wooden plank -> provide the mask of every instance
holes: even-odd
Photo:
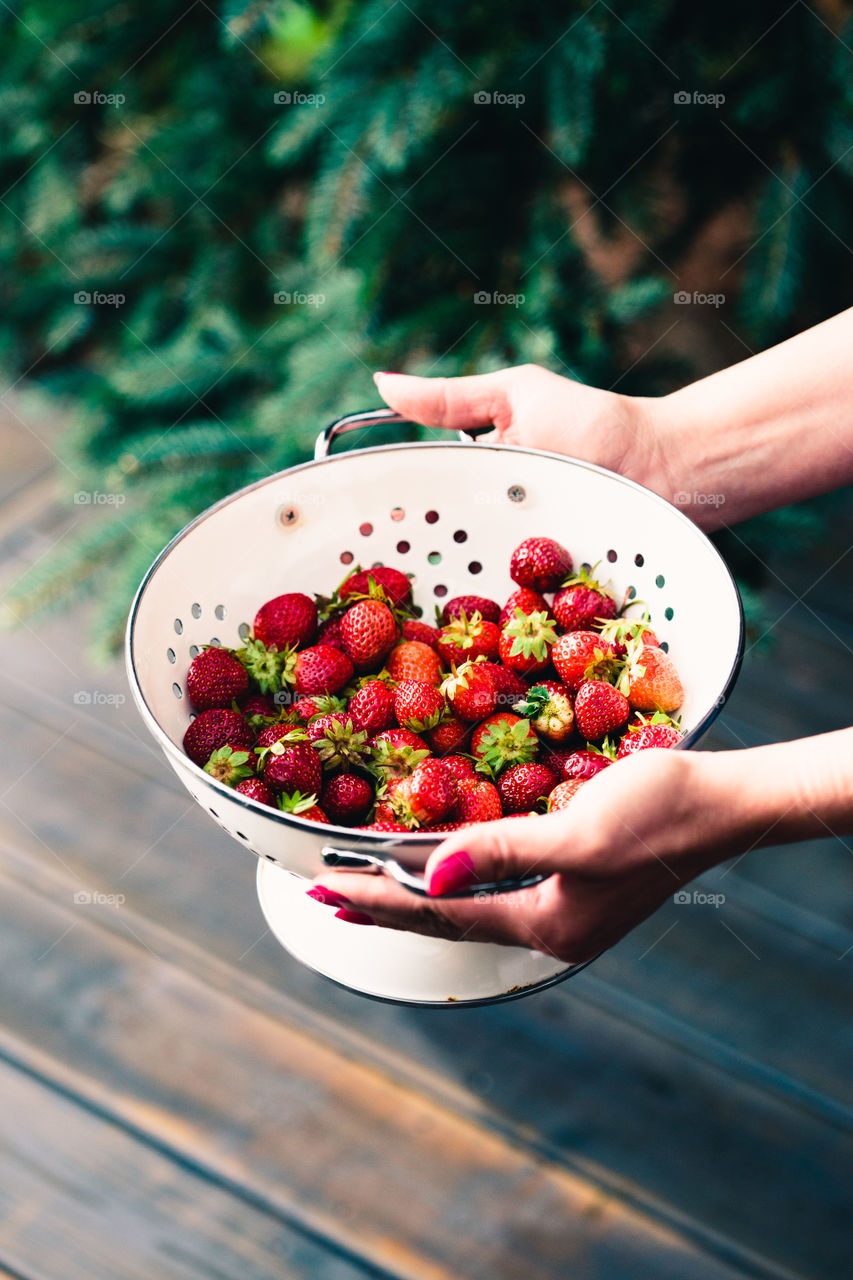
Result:
[[[322,1280],[363,1280],[377,1271],[310,1237],[272,1213],[239,1197],[130,1135],[125,1129],[99,1116],[7,1062],[0,1062],[0,1089],[5,1104],[0,1109],[0,1253],[10,1270],[0,1269],[0,1276],[26,1276],[28,1280],[227,1280],[299,1280],[307,1275]]]
[[[403,1279],[552,1280],[575,1268],[587,1279],[723,1280],[738,1273],[562,1167],[523,1149],[355,1059],[344,1056],[304,1032],[222,995],[133,940],[125,940],[17,885],[0,910],[6,954],[4,968],[13,999],[2,1044],[6,1058],[21,1062],[179,1162],[248,1193],[277,1213]],[[35,974],[26,998],[13,1000],[25,973]],[[47,1038],[58,1045],[61,1058],[37,1047]]]

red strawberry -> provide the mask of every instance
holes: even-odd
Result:
[[[204,768],[209,775],[231,787],[236,787],[237,783],[254,775],[256,758],[252,749],[238,746],[225,745],[212,753]]]
[[[304,795],[318,795],[322,786],[323,772],[319,755],[311,745],[303,741],[279,741],[271,746],[263,761],[263,779],[274,792],[299,792]]]
[[[249,638],[234,654],[246,670],[250,678],[257,685],[261,695],[274,695],[278,698],[284,686],[292,683],[296,649],[288,646],[280,651],[275,645],[267,647],[262,640]]]
[[[389,602],[396,607],[409,601],[411,597],[411,584],[406,574],[399,570],[385,566],[376,566],[370,569],[358,571],[347,578],[338,590],[338,595],[341,601],[352,595],[370,595],[370,578],[380,588]]]
[[[372,745],[384,743],[397,747],[409,747],[415,750],[424,750],[428,752],[428,746],[425,740],[414,732],[403,728],[392,728],[381,732],[372,738]]]
[[[560,627],[565,631],[592,629],[595,621],[615,619],[616,613],[616,600],[591,576],[592,570],[582,568],[579,574],[567,581],[554,597],[552,611]]]
[[[654,718],[638,728],[632,727],[622,738],[617,753],[617,759],[622,759],[636,751],[654,748],[674,748],[684,735],[668,719],[655,722]]]
[[[539,810],[542,802],[556,786],[556,779],[553,773],[544,765],[536,763],[522,763],[510,767],[500,775],[497,785],[504,812],[508,814],[524,813]]]
[[[301,694],[333,694],[345,686],[355,673],[352,661],[347,654],[329,645],[317,645],[301,650],[296,656],[294,672],[296,693]]]
[[[309,820],[329,825],[329,819],[317,803],[316,795],[303,796],[298,792],[288,794],[283,794],[278,799],[278,808],[285,813],[290,813]]]
[[[564,686],[552,681],[543,680],[535,683],[527,692],[526,697],[515,705],[516,714],[529,718],[533,730],[550,744],[565,741],[573,732],[575,718],[569,690]]]
[[[241,794],[260,803],[275,806],[275,798],[269,787],[262,780],[255,778],[249,778],[237,784],[235,790]]]
[[[680,707],[684,697],[684,689],[673,662],[665,652],[659,648],[636,639],[628,643],[625,670],[618,684],[634,710],[671,712]]]
[[[442,761],[451,771],[457,782],[467,778],[475,779],[474,769],[471,761],[467,757],[456,754],[451,754],[442,757]]]
[[[363,671],[376,667],[395,644],[397,637],[397,624],[391,611],[387,605],[375,599],[359,600],[348,609],[341,619],[340,633],[344,648],[358,670]]]
[[[566,781],[577,780],[586,781],[604,768],[609,767],[612,761],[608,755],[588,749],[581,749],[573,752],[566,757],[562,769],[562,779]]]
[[[409,828],[393,819],[379,819],[370,824],[360,826],[358,829],[367,831],[371,831],[393,833],[404,833],[409,831]]]
[[[498,620],[498,625],[503,629],[507,623],[516,617],[516,610],[520,608],[525,613],[548,612],[549,607],[544,597],[539,592],[526,588],[519,588],[511,593],[501,611]]]
[[[368,680],[353,696],[349,703],[347,710],[357,728],[365,730],[370,737],[394,724],[394,690],[382,680]]]
[[[461,822],[485,822],[499,819],[504,815],[498,789],[488,780],[471,777],[457,782],[457,798],[451,816]]]
[[[273,598],[262,605],[254,619],[253,636],[267,647],[274,645],[280,650],[293,646],[303,647],[311,643],[317,631],[317,607],[313,600],[303,593],[289,593]]]
[[[564,747],[552,748],[548,743],[542,742],[538,762],[547,766],[555,776],[555,781],[563,781],[563,770],[566,760],[576,753],[572,748]]]
[[[344,700],[334,695],[314,694],[298,698],[293,702],[292,711],[302,720],[309,720],[319,715],[329,715],[346,709],[346,704]]]
[[[250,726],[256,732],[278,718],[279,709],[270,698],[258,694],[249,696],[240,702],[239,709],[243,717]]]
[[[350,773],[341,773],[329,779],[322,791],[321,804],[330,821],[339,825],[354,826],[361,822],[367,814],[373,802],[374,794],[370,783],[363,777]]]
[[[394,797],[393,806],[395,812],[401,821],[413,826],[426,826],[447,818],[457,799],[457,780],[442,760],[429,759],[418,764],[411,776],[400,784]]]
[[[526,697],[528,690],[528,685],[519,673],[499,663],[486,664],[493,675],[497,691],[497,709],[510,709],[522,697]]]
[[[643,644],[660,647],[657,636],[648,626],[649,619],[647,610],[641,619],[631,619],[619,617],[604,623],[600,629],[601,635],[612,643],[615,655],[621,658],[626,656],[628,643],[639,638]]]
[[[457,717],[466,721],[481,720],[495,711],[497,692],[494,676],[486,664],[467,662],[454,669],[441,685],[441,691],[450,702]]]
[[[433,648],[429,645],[417,640],[403,640],[392,649],[386,664],[389,674],[397,681],[408,678],[421,680],[436,686],[441,679],[441,660]]]
[[[434,648],[438,639],[439,633],[438,628],[431,626],[419,619],[405,619],[402,623],[402,636],[404,640],[415,640],[426,644]]]
[[[441,629],[436,648],[447,667],[468,660],[476,660],[479,656],[491,660],[497,658],[501,632],[496,623],[488,622],[476,613],[470,617],[463,611],[458,617],[453,619]]]
[[[518,608],[515,618],[506,625],[500,634],[499,653],[503,664],[521,674],[532,676],[543,670],[549,664],[551,647],[558,638],[553,621],[546,611],[527,614]]]
[[[372,770],[387,783],[394,779],[399,779],[409,775],[417,764],[430,755],[426,742],[417,735],[407,729],[390,729],[376,735],[371,742]]]
[[[474,730],[471,741],[471,753],[486,765],[495,775],[507,766],[531,762],[535,759],[538,747],[538,740],[528,720],[510,712],[502,711],[488,717]]]
[[[376,794],[376,803],[373,816],[374,822],[397,822],[393,807],[394,796],[402,783],[413,771],[415,764],[420,762],[419,758],[412,763],[411,767],[405,775],[397,776],[390,776],[380,771],[379,776],[379,783]],[[414,752],[411,757],[414,760]],[[412,751],[408,748],[404,750]]]
[[[341,621],[340,617],[332,617],[323,622],[319,628],[316,638],[316,643],[327,645],[340,649],[344,648],[341,632]]]
[[[242,697],[247,693],[249,685],[248,673],[231,651],[221,647],[216,646],[203,649],[191,662],[186,676],[186,685],[189,701],[196,710],[231,707],[233,701]]]
[[[366,767],[370,753],[366,731],[356,729],[348,712],[338,713],[313,719],[306,730],[309,739],[319,754],[325,769],[330,770],[341,768],[349,770],[359,767]]]
[[[526,539],[513,551],[510,563],[510,576],[519,586],[531,588],[540,592],[555,591],[572,572],[573,564],[571,555],[562,545],[549,538],[535,537]]]
[[[209,709],[200,713],[187,728],[183,740],[184,751],[199,768],[204,766],[214,751],[223,746],[252,749],[255,741],[253,733],[240,714],[230,709]]]
[[[469,724],[448,712],[446,719],[430,730],[425,735],[432,750],[436,755],[445,756],[449,752],[457,751],[463,747],[471,728]]]
[[[625,725],[630,714],[630,708],[627,698],[611,684],[600,680],[591,680],[582,684],[575,697],[575,715],[579,730],[587,741],[594,742]]]
[[[400,726],[419,734],[433,728],[438,724],[445,711],[445,703],[442,694],[433,685],[418,680],[404,679],[399,682],[394,697],[394,711]]]
[[[567,807],[570,802],[584,784],[585,780],[576,778],[559,783],[550,794],[548,798],[547,810],[549,813],[559,811]]]
[[[276,742],[286,740],[295,741],[306,740],[306,733],[299,727],[287,722],[280,722],[264,728],[260,731],[254,746],[259,750],[270,747]]]
[[[585,679],[592,679],[606,672],[612,663],[613,655],[612,645],[598,633],[591,631],[573,631],[560,636],[552,647],[551,656],[554,665],[564,684],[572,691],[577,691]]]
[[[458,618],[463,611],[469,618],[476,612],[480,614],[483,619],[490,622],[497,623],[500,615],[500,606],[493,600],[475,595],[462,595],[451,598],[444,606],[439,616],[440,624],[445,625],[454,618]]]

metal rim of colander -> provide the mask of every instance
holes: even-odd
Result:
[[[313,460],[282,470],[235,491],[203,511],[173,537],[148,569],[136,593],[129,614],[125,639],[125,659],[132,695],[146,725],[165,753],[183,767],[190,767],[201,783],[226,800],[264,818],[323,837],[345,837],[350,844],[387,848],[408,845],[435,843],[439,833],[421,832],[395,833],[387,835],[331,824],[320,825],[297,815],[284,813],[242,795],[208,774],[185,754],[164,731],[148,705],[139,682],[134,656],[134,633],[137,615],[145,592],[154,575],[176,546],[216,513],[249,493],[279,481],[284,476],[329,465],[344,464],[350,456],[440,448],[470,450],[471,444],[458,441],[433,440],[367,447]],[[543,457],[599,474],[644,494],[708,543],[728,577],[738,609],[738,639],[735,658],[724,685],[713,706],[677,745],[676,749],[689,749],[707,730],[719,714],[738,676],[743,659],[745,630],[742,602],[731,571],[720,553],[703,531],[678,508],[647,487],[598,465],[555,452],[510,445],[477,443],[476,447],[492,451]]]

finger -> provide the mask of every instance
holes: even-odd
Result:
[[[513,370],[506,369],[487,374],[454,378],[428,378],[402,374],[376,373],[374,377],[378,390],[388,405],[410,419],[428,426],[450,429],[465,429],[494,425],[500,427],[507,425],[510,417],[509,387]]]
[[[547,815],[508,819],[475,825],[452,835],[431,854],[426,864],[425,875],[430,896],[451,893],[481,883],[498,882],[532,874],[550,875],[566,870],[567,854],[573,842],[577,842],[569,810]]]

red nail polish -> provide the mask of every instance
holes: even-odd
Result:
[[[400,376],[394,371],[377,371],[376,376]]]
[[[306,892],[307,896],[319,902],[324,905],[336,907],[352,907],[351,901],[344,896],[334,891],[323,886],[314,886]]]
[[[457,891],[470,886],[477,878],[473,861],[466,851],[458,850],[441,861],[433,870],[430,876],[428,887],[428,895],[435,896]]]
[[[359,925],[374,925],[375,921],[368,915],[360,912],[343,909],[335,911],[335,917],[349,923]]]

